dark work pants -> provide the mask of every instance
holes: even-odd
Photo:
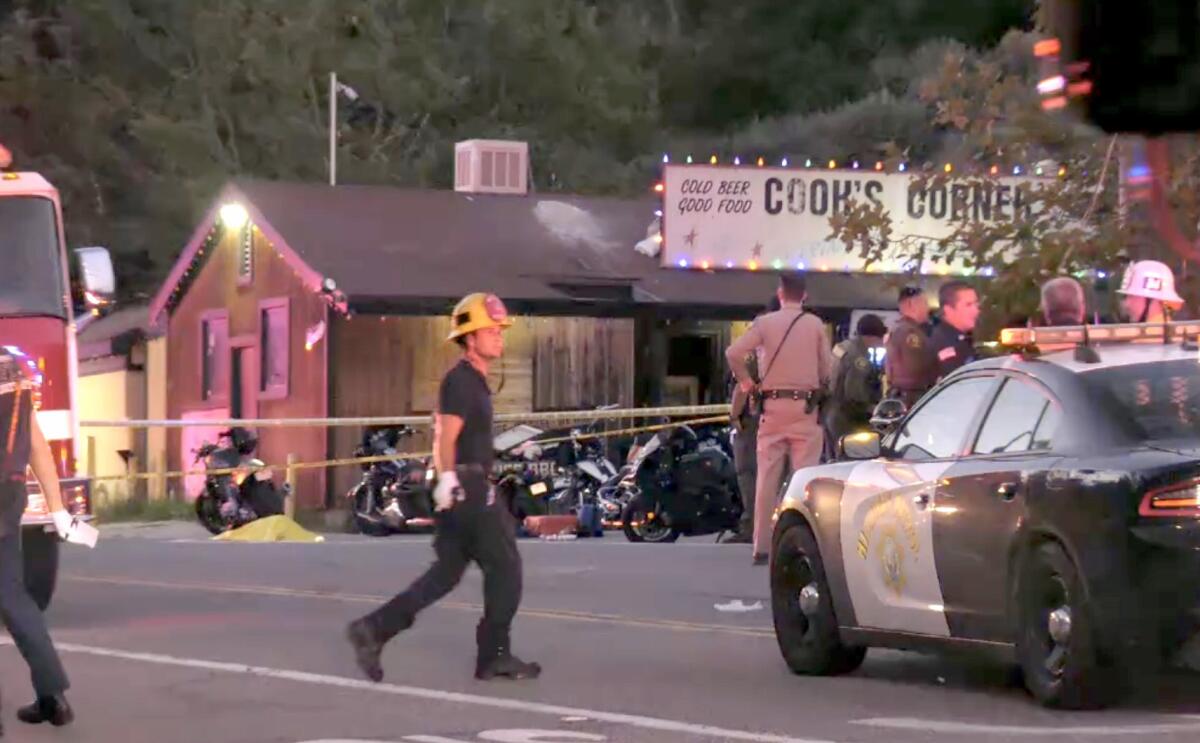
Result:
[[[758,416],[745,416],[742,430],[736,432],[733,447],[735,468],[743,509],[739,525],[739,534],[749,538],[753,532],[757,475],[757,452]]]
[[[25,588],[21,541],[21,516],[27,505],[27,495],[24,482],[2,482],[0,486],[0,615],[17,648],[30,668],[33,686],[37,697],[49,697],[69,689],[69,683],[58,655],[53,645],[42,614]]]
[[[510,627],[519,605],[522,592],[522,565],[515,537],[515,524],[502,499],[487,504],[489,486],[484,475],[474,472],[459,472],[459,478],[467,497],[448,510],[435,512],[434,564],[402,593],[367,617],[384,641],[412,625],[418,613],[451,592],[457,586],[470,562],[479,564],[484,576],[484,616],[479,624],[477,636],[481,656],[508,651]]]

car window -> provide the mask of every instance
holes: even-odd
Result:
[[[978,454],[997,454],[1047,449],[1059,420],[1058,407],[1045,395],[1032,385],[1010,378],[1005,381],[985,419],[972,452]]]
[[[986,395],[994,380],[989,377],[971,377],[953,383],[942,389],[926,402],[905,422],[895,437],[891,447],[897,457],[907,460],[919,460],[948,458],[958,454],[963,440],[979,406],[985,401]]]
[[[1108,367],[1080,374],[1091,389],[1099,395],[1099,403],[1104,409],[1111,410],[1133,426],[1136,434],[1141,438],[1149,440],[1163,440],[1195,437],[1200,434],[1200,365],[1192,358]]]

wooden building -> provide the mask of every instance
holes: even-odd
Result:
[[[479,290],[498,294],[517,318],[492,388],[499,388],[497,410],[512,412],[616,405],[723,402],[725,395],[723,351],[737,331],[765,305],[777,282],[772,274],[667,270],[632,247],[647,236],[656,202],[552,195],[505,195],[391,188],[246,181],[229,184],[214,202],[151,306],[151,321],[167,330],[168,416],[182,419],[380,416],[432,413],[438,380],[457,355],[446,339],[449,311],[460,297]],[[892,308],[895,295],[881,277],[830,274],[810,276],[810,305],[833,322],[855,308]],[[263,459],[280,463],[292,452],[303,462],[350,454],[362,431],[355,429],[288,428],[259,430]],[[298,489],[299,508],[327,508],[358,476],[352,468],[341,468],[328,478],[322,470],[305,470]],[[201,428],[170,432],[171,466],[190,465],[190,451],[216,430]]]

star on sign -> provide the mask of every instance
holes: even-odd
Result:
[[[756,242],[752,250],[752,257],[757,258],[761,258],[763,249],[763,246],[761,242]]]
[[[695,241],[698,236],[697,230],[693,227],[690,232],[685,235],[685,242],[690,246],[695,247]]]

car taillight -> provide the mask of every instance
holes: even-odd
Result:
[[[1143,498],[1139,507],[1139,515],[1144,516],[1200,516],[1200,480],[1191,480],[1173,484],[1147,492]]]

